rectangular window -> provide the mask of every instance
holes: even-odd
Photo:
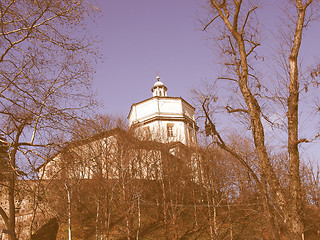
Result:
[[[172,123],[168,123],[167,126],[167,136],[170,137],[174,137],[173,126],[175,125]]]

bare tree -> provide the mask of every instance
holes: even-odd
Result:
[[[32,156],[43,156],[43,147],[51,147],[56,144],[55,140],[61,131],[67,131],[71,123],[75,124],[78,116],[83,115],[85,111],[95,104],[90,90],[92,69],[92,60],[97,56],[87,32],[79,29],[85,29],[86,20],[96,11],[96,7],[89,1],[22,1],[6,0],[0,2],[0,96],[1,100],[0,109],[1,132],[5,137],[9,147],[9,155],[11,167],[14,171],[10,175],[8,191],[9,212],[5,213],[1,208],[1,214],[6,223],[7,229],[11,232],[10,239],[15,239],[15,199],[16,179],[19,174],[19,169],[22,163],[31,166],[28,171],[35,167]]]
[[[247,170],[256,181],[263,199],[274,239],[279,239],[279,234],[284,235],[291,239],[304,239],[303,208],[301,190],[299,144],[308,140],[299,138],[298,133],[299,114],[299,94],[301,90],[300,82],[300,73],[298,67],[298,59],[304,28],[309,24],[308,12],[316,2],[312,0],[304,1],[300,0],[290,1],[291,11],[291,31],[288,35],[289,41],[287,54],[285,60],[286,82],[281,90],[285,94],[271,98],[266,93],[269,87],[263,84],[261,76],[257,71],[259,64],[258,59],[263,59],[259,53],[258,48],[262,43],[260,37],[260,27],[257,16],[258,1],[248,1],[236,0],[232,1],[220,0],[209,0],[209,7],[212,18],[204,26],[204,30],[214,29],[217,34],[218,31],[217,43],[221,50],[221,56],[224,61],[223,63],[227,71],[220,79],[230,81],[233,86],[234,96],[237,100],[236,105],[226,104],[225,109],[227,113],[235,115],[251,130],[253,141],[259,164],[258,172],[250,166],[243,154],[230,145],[218,128],[211,114],[210,104],[217,98],[202,96],[202,108],[206,116],[208,133],[212,135],[216,144],[234,156]],[[266,105],[280,99],[284,103],[286,114],[287,144],[286,151],[288,155],[288,187],[283,186],[275,170],[272,159],[274,153],[269,151],[266,136],[266,125],[275,125],[267,116]],[[272,226],[276,225],[273,209],[274,205],[270,202],[270,198],[274,199],[282,214],[285,231],[281,232]]]

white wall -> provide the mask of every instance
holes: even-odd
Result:
[[[196,142],[195,120],[194,115],[194,108],[192,107],[181,98],[171,97],[154,97],[133,105],[132,105],[129,117],[129,127],[136,127],[141,133],[144,129],[149,128],[153,140],[164,142],[179,141],[185,144],[187,144],[189,140],[193,139],[193,142]],[[174,124],[173,130],[174,134],[174,137],[167,138],[167,126],[168,122]]]

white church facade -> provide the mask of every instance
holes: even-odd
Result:
[[[198,128],[196,124],[194,114],[195,108],[182,98],[180,97],[171,97],[167,95],[167,87],[161,82],[158,76],[157,80],[151,90],[154,95],[150,98],[132,105],[128,118],[129,120],[129,127],[135,129],[136,132],[140,133],[140,136],[149,138],[152,140],[164,143],[173,142],[180,142],[186,145],[193,145],[197,143],[197,130]]]
[[[185,147],[196,145],[197,141],[196,132],[198,128],[195,121],[194,113],[195,109],[181,97],[171,97],[167,96],[167,87],[159,81],[159,76],[152,89],[153,97],[132,105],[128,118],[129,120],[129,127],[134,131],[126,131],[118,128],[106,131],[89,137],[66,143],[64,147],[50,159],[41,167],[39,172],[40,178],[45,179],[63,178],[65,176],[74,177],[78,179],[90,179],[100,172],[108,179],[116,179],[120,178],[121,173],[120,169],[124,167],[131,173],[134,179],[157,179],[161,176],[163,164],[161,158],[166,155],[173,159],[177,159],[182,145]],[[123,160],[127,165],[123,166]],[[140,169],[136,169],[138,165]]]

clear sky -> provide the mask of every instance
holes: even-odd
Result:
[[[138,102],[151,96],[151,88],[156,80],[157,72],[168,89],[168,96],[181,96],[187,100],[191,99],[190,92],[191,88],[198,85],[201,81],[215,79],[218,71],[221,67],[217,63],[217,55],[212,48],[213,44],[210,40],[210,35],[200,30],[199,18],[206,18],[207,12],[203,5],[204,0],[104,0],[100,6],[103,14],[93,27],[95,36],[102,40],[99,46],[103,57],[103,62],[98,64],[94,80],[98,95],[104,105],[103,112],[111,114],[119,114],[126,117],[129,112],[131,104]],[[275,26],[282,11],[273,7],[284,1],[275,0],[261,1],[264,7],[258,12],[260,19],[266,19],[262,23],[265,30],[265,37],[270,39],[268,48],[272,49],[272,33],[268,34],[270,27]],[[315,49],[320,38],[319,24],[306,33],[302,48],[312,60],[320,54],[319,47]]]
[[[202,80],[213,80],[217,78],[220,67],[217,63],[217,54],[213,49],[213,43],[209,41],[210,35],[200,30],[199,18],[206,18],[207,12],[203,5],[203,0],[106,0],[100,5],[103,15],[92,28],[98,38],[102,40],[99,45],[103,58],[103,62],[98,63],[94,80],[94,85],[97,91],[98,97],[104,105],[102,112],[127,117],[131,105],[152,96],[151,89],[156,80],[157,73],[168,88],[168,96],[180,96],[192,103],[190,89],[199,85]],[[271,31],[275,29],[281,10],[275,7],[284,1],[273,0],[261,1],[264,6],[258,13],[263,22],[264,34],[264,40],[267,44],[267,48],[272,51],[274,41]],[[319,61],[320,51],[319,43],[320,35],[319,21],[311,27],[306,33],[303,40],[302,48],[304,55],[308,57],[308,61]],[[319,145],[313,145],[316,150]]]
[[[103,101],[105,113],[122,115],[127,118],[131,105],[152,96],[151,89],[156,80],[158,72],[161,80],[168,88],[168,96],[181,96],[187,100],[191,98],[189,90],[203,79],[208,78],[215,78],[214,58],[210,49],[206,42],[207,35],[197,29],[196,25],[199,25],[198,15],[205,11],[197,0],[137,0],[133,1],[125,0],[108,0],[102,4],[103,17],[97,24],[97,36],[103,38],[101,49],[104,59],[98,66],[94,81],[98,96]]]

